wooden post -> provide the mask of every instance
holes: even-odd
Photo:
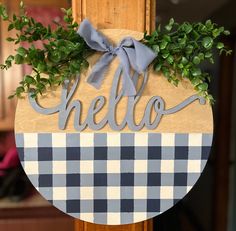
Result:
[[[148,32],[152,31],[155,27],[156,5],[156,0],[100,0],[72,0],[72,5],[74,17],[78,22],[82,21],[84,18],[88,18],[93,24],[96,28],[101,29],[99,28],[105,29],[109,28],[122,29],[128,29],[143,32],[147,31]]]
[[[214,216],[213,229],[216,231],[227,230],[228,224],[229,183],[230,163],[230,142],[231,124],[232,102],[232,91],[234,73],[234,69],[232,68],[234,65],[234,55],[224,57],[223,55],[221,58],[221,64],[219,84],[219,95],[217,111],[218,122],[215,131],[216,131],[215,144],[215,151],[214,153],[215,163],[214,190]],[[233,50],[234,48],[234,40],[232,38],[225,41],[226,46]]]
[[[155,27],[156,5],[156,0],[91,0],[72,0],[72,5],[74,17],[77,22],[81,22],[84,18],[88,18],[93,24],[96,28],[101,29],[113,28],[120,29],[128,29],[143,32],[151,32]],[[75,230],[78,231],[141,231],[153,231],[153,224],[152,220],[147,221],[134,224],[130,225],[110,226],[100,225],[96,225],[78,220],[75,220]]]

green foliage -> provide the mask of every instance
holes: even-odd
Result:
[[[0,17],[9,23],[8,30],[10,31],[14,29],[17,31],[15,38],[11,37],[7,38],[7,41],[12,42],[19,45],[15,55],[10,55],[0,67],[2,69],[8,70],[14,63],[20,65],[25,64],[30,65],[33,69],[33,74],[24,76],[23,80],[19,83],[19,87],[15,90],[14,94],[8,98],[12,98],[16,96],[20,97],[22,93],[27,92],[31,89],[34,89],[34,97],[38,94],[42,94],[44,90],[48,87],[62,84],[64,80],[73,78],[83,70],[83,68],[89,67],[86,58],[90,51],[84,40],[76,33],[78,25],[72,18],[72,9],[62,9],[64,16],[65,26],[57,24],[55,31],[49,26],[46,27],[32,18],[27,16],[23,2],[21,2],[20,7],[21,14],[19,16],[13,15],[11,19],[7,13],[6,8],[2,5],[0,5]],[[35,41],[43,41],[43,48],[39,49],[34,46]],[[22,41],[32,45],[28,49],[21,46]],[[48,76],[46,79],[44,75]]]
[[[14,13],[11,19],[4,6],[0,4],[0,17],[9,23],[8,30],[17,30],[15,38],[10,37],[6,40],[19,45],[15,55],[10,55],[0,67],[2,69],[9,69],[14,63],[19,65],[26,64],[30,65],[33,69],[33,73],[24,77],[13,95],[8,98],[19,96],[30,89],[34,89],[34,97],[38,94],[42,94],[48,87],[62,84],[64,80],[73,78],[84,69],[88,67],[88,63],[86,59],[93,51],[88,47],[83,39],[78,35],[77,30],[79,25],[73,20],[71,9],[62,9],[64,16],[65,26],[56,23],[56,29],[54,30],[49,26],[46,27],[32,18],[27,16],[23,2],[21,2],[20,7],[21,14],[17,17]],[[216,25],[209,20],[204,23],[190,23],[186,22],[182,24],[175,23],[174,19],[170,19],[169,23],[162,29],[160,25],[151,35],[145,34],[142,42],[151,48],[158,54],[154,62],[154,68],[157,72],[161,71],[168,80],[168,81],[176,86],[184,78],[188,78],[198,93],[203,96],[211,102],[214,102],[213,97],[208,93],[208,88],[211,77],[208,73],[201,70],[200,66],[205,60],[214,63],[213,53],[214,49],[218,50],[219,54],[226,53],[226,55],[231,53],[219,39],[223,35],[228,36],[230,32]],[[43,45],[42,49],[37,48],[33,45],[35,41],[42,41]],[[32,45],[28,49],[21,46],[22,41]]]
[[[216,48],[219,52],[219,54],[225,53],[227,55],[231,54],[232,51],[227,49],[223,43],[219,42],[219,38],[223,35],[227,36],[231,33],[223,28],[225,27],[220,27],[208,20],[204,23],[190,23],[186,22],[182,24],[175,23],[174,19],[170,19],[169,23],[162,29],[160,25],[157,30],[150,35],[145,34],[144,37],[143,42],[157,53],[157,56],[154,62],[154,68],[157,72],[161,71],[168,80],[168,81],[176,86],[184,78],[189,79],[191,83],[199,94],[207,99],[212,103],[214,101],[213,97],[209,94],[208,88],[211,77],[208,73],[202,71],[199,65],[206,61],[214,63],[213,53]]]

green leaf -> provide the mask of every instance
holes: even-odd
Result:
[[[32,40],[35,41],[36,41],[40,40],[41,36],[39,32],[35,31],[32,36]]]
[[[160,48],[161,50],[165,49],[168,44],[168,42],[164,40],[164,42],[163,40],[160,44]]]
[[[41,91],[45,89],[45,85],[39,82],[36,84],[36,87]]]
[[[215,63],[213,58],[210,58],[209,60],[211,64],[214,64]]]
[[[193,59],[193,63],[196,65],[200,64],[201,60],[198,56],[195,56]]]
[[[26,55],[27,51],[24,47],[19,47],[17,50],[18,54],[24,57]]]
[[[186,57],[182,57],[181,59],[181,63],[184,65],[185,65],[189,62],[188,61]]]
[[[20,20],[19,19],[15,21],[14,24],[15,29],[20,31],[23,27],[23,26]]]
[[[211,58],[213,54],[211,53],[213,52],[208,51],[210,52],[206,52],[205,57],[206,58]]]
[[[183,69],[184,67],[185,66],[181,63],[177,65],[179,67],[177,68]]]
[[[163,65],[161,69],[165,77],[168,77],[166,78],[170,77],[170,71],[168,67],[164,66]]]
[[[73,27],[77,28],[79,25],[77,22],[74,22],[73,25]]]
[[[24,58],[20,55],[18,53],[15,57],[15,63],[18,64],[23,64],[24,60]]]
[[[47,67],[46,63],[42,62],[39,62],[37,66],[38,71],[41,72],[45,72],[47,69]]]
[[[182,76],[187,77],[189,76],[189,69],[185,68],[184,68],[182,72]]]
[[[192,75],[195,76],[200,76],[202,73],[200,68],[193,68],[191,71]]]
[[[7,69],[7,66],[2,64],[0,64],[0,69],[2,70]]]
[[[66,23],[70,23],[71,20],[70,19],[68,16],[64,16],[64,20]]]
[[[179,83],[179,80],[178,79],[174,79],[173,76],[169,81],[175,86],[177,87]]]
[[[26,75],[24,79],[27,84],[30,84],[35,85],[36,83],[35,79],[31,76],[30,75]]]
[[[169,21],[169,25],[173,25],[175,21],[174,22],[174,18],[171,18]]]
[[[224,48],[224,43],[220,42],[218,43],[217,44],[217,49],[221,49]]]
[[[168,25],[165,26],[165,28],[167,31],[171,31],[173,27],[174,21],[174,20],[172,17],[169,21]]]
[[[204,60],[205,57],[204,52],[203,54],[202,52],[198,54],[198,57],[201,59],[199,60]]]
[[[203,47],[207,49],[210,49],[212,47],[213,43],[213,39],[210,37],[205,37],[204,39],[203,37],[202,43]]]
[[[221,32],[220,31],[220,30],[216,28],[216,30],[215,28],[212,32],[213,37],[215,38],[219,36]]]
[[[154,64],[154,69],[157,73],[158,72],[161,70],[162,64],[161,63],[158,63]]]
[[[21,34],[20,39],[22,42],[27,41],[27,37],[23,35],[22,36]]]
[[[230,36],[230,31],[226,30],[224,31],[224,35],[228,36],[229,34]]]
[[[207,27],[207,28],[211,28],[212,26],[212,21],[211,20],[207,20],[205,24]]]
[[[172,25],[166,25],[165,28],[167,31],[171,31],[172,29]]]
[[[10,62],[14,60],[14,56],[12,55],[8,56],[9,57],[5,60],[7,61],[11,61]]]
[[[194,86],[196,86],[200,84],[201,82],[202,81],[198,78],[196,77],[192,79],[191,82],[193,85]]]
[[[9,36],[6,40],[9,42],[11,42],[15,41],[15,39],[10,37]]]
[[[214,104],[215,101],[212,95],[207,95],[206,98],[211,104]]]
[[[13,21],[17,20],[17,17],[14,13],[13,16]]]
[[[206,33],[208,28],[203,24],[199,24],[198,30],[202,33],[204,33],[202,34]]]
[[[171,37],[168,35],[163,35],[163,40],[167,41],[168,43],[171,42]]]
[[[185,33],[188,34],[193,30],[193,29],[192,25],[188,23],[184,23],[183,26],[183,28],[182,28]]]
[[[220,33],[223,33],[225,29],[223,28],[225,27],[220,27],[219,30]]]
[[[159,34],[157,30],[156,30],[152,32],[151,36],[147,35],[147,31],[146,34],[146,36],[150,38],[149,39],[152,37],[158,37]]]
[[[14,95],[10,95],[9,97],[8,95],[8,99],[12,99],[16,96]]]
[[[48,59],[53,62],[56,63],[58,63],[61,59],[61,53],[60,52],[56,50],[57,51],[50,52],[48,56]]]
[[[9,23],[8,30],[8,31],[12,31],[10,30],[14,29],[14,24],[12,22],[10,25]]]
[[[9,17],[7,13],[6,9],[1,3],[0,6],[0,17],[5,21],[6,21],[10,18]]]
[[[162,56],[165,60],[169,55],[169,52],[167,51],[163,52],[162,51]]]
[[[71,16],[72,14],[72,8],[69,8],[66,13],[67,13],[68,16]]]
[[[193,29],[192,34],[195,40],[198,40],[200,38],[200,34],[195,30],[194,31]]]
[[[208,84],[206,83],[202,83],[198,85],[197,84],[197,89],[201,91],[206,91],[208,88]]]
[[[36,77],[36,81],[39,82],[40,82],[41,78],[39,74],[37,74]]]
[[[158,54],[160,50],[160,49],[159,45],[153,45],[152,48],[154,52]]]
[[[170,64],[173,64],[174,60],[174,57],[171,55],[170,54],[167,58],[167,62]]]
[[[189,54],[187,55],[192,54],[194,47],[191,45],[187,45],[186,50],[186,54]]]
[[[17,95],[21,95],[19,94],[24,93],[25,90],[24,87],[20,87],[22,86],[18,87],[17,86],[16,93]]]
[[[46,78],[41,78],[40,82],[46,84],[50,81]]]
[[[182,46],[185,46],[186,44],[187,38],[185,37],[181,38],[178,39],[178,44]]]
[[[233,51],[234,50],[226,50],[226,56],[231,55]]]

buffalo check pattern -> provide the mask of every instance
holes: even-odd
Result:
[[[19,133],[15,135],[20,159],[24,169],[32,183],[43,196],[59,209],[72,216],[88,222],[113,225],[133,223],[145,220],[154,217],[170,208],[178,201],[185,196],[197,181],[206,164],[209,155],[212,142],[212,134],[194,133],[146,133],[139,132],[135,133]]]

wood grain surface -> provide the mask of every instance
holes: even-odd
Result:
[[[119,225],[113,226],[109,225],[109,226],[93,224],[91,223],[78,221],[77,224],[75,231],[111,231],[109,230],[116,231],[152,231],[152,228],[153,224],[152,219],[149,219],[149,220],[142,222],[137,223],[128,225]]]
[[[132,1],[122,0],[116,1],[118,0],[72,0],[72,6],[74,14],[74,17],[77,22],[81,22],[84,18],[88,18],[93,24],[96,28],[103,29],[110,29],[114,28],[121,29],[129,29],[138,31],[142,32],[145,31],[150,32],[154,30],[155,26],[156,4],[156,0],[138,0]]]
[[[213,130],[213,122],[211,106],[207,103],[206,105],[201,105],[197,100],[195,102],[178,112],[174,114],[163,116],[160,125],[152,132],[169,133],[167,132],[180,133],[209,132],[210,134]],[[142,118],[147,103],[151,97],[157,95],[162,97],[166,104],[166,109],[173,107],[180,103],[190,96],[196,94],[195,91],[187,80],[180,83],[178,88],[169,83],[163,75],[156,74],[150,66],[148,83],[139,102],[136,106],[135,115],[136,123]],[[16,132],[68,132],[72,133],[76,131],[73,124],[74,114],[72,111],[66,130],[58,130],[58,114],[48,115],[42,115],[34,111],[34,109],[29,105],[27,97],[23,99],[19,99],[16,113],[15,126]],[[98,60],[101,55],[97,53],[89,58],[90,67],[88,71],[81,76],[81,80],[72,100],[79,99],[82,103],[83,107],[82,114],[82,122],[86,118],[88,109],[92,100],[97,96],[103,95],[107,100],[109,99],[110,89],[114,74],[119,64],[119,59],[115,58],[111,64],[103,82],[101,89],[98,90],[91,86],[85,81],[91,69]],[[120,40],[126,36],[131,36],[137,39],[141,39],[144,34],[135,31],[112,29],[101,30],[114,44],[117,44]],[[43,97],[39,97],[40,104],[45,107],[50,107],[58,105],[60,101],[60,95],[61,89],[59,86],[55,91],[46,93]],[[119,103],[117,108],[117,118],[118,122],[121,122],[126,112],[127,104],[127,97],[123,97]],[[99,122],[107,112],[108,108],[108,103],[106,103],[103,109],[97,114],[96,119]],[[114,132],[107,124],[104,128],[95,132]],[[130,132],[129,128],[125,127],[121,132]],[[151,132],[151,131],[143,127],[142,132]],[[87,128],[82,132],[91,132],[91,130]]]

